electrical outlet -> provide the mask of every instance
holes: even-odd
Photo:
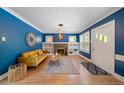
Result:
[[[6,37],[4,36],[2,36],[2,40],[3,42],[6,41]]]

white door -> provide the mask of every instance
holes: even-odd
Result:
[[[114,20],[112,21],[107,23],[96,28],[91,31],[92,32],[91,35],[92,40],[91,47],[91,59],[93,62],[95,64],[103,69],[108,72],[112,74],[113,72],[114,74],[114,59],[115,43],[115,22]]]

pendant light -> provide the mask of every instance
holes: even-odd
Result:
[[[58,39],[61,40],[64,38],[63,33],[62,35],[63,28],[63,24],[62,24],[57,25],[59,26]]]

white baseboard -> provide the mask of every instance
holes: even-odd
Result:
[[[0,76],[0,80],[4,79],[5,78],[6,78],[8,73],[6,73]]]
[[[112,72],[112,75],[121,81],[124,82],[124,77],[123,77],[119,75],[114,72],[113,74]],[[92,62],[92,60],[87,58],[88,57],[83,56],[79,54],[79,56],[89,61],[90,62]]]
[[[124,77],[119,75],[120,74],[114,73],[113,75],[118,79],[123,82],[124,82]]]
[[[86,57],[81,55],[80,53],[79,56],[85,59],[90,62],[92,62],[92,60]]]

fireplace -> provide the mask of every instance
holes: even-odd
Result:
[[[58,48],[57,51],[57,53],[61,55],[65,55],[65,49],[63,48]]]
[[[67,55],[68,53],[68,44],[54,44],[54,50],[55,48],[54,53],[58,52],[56,53],[59,53],[61,55]]]

